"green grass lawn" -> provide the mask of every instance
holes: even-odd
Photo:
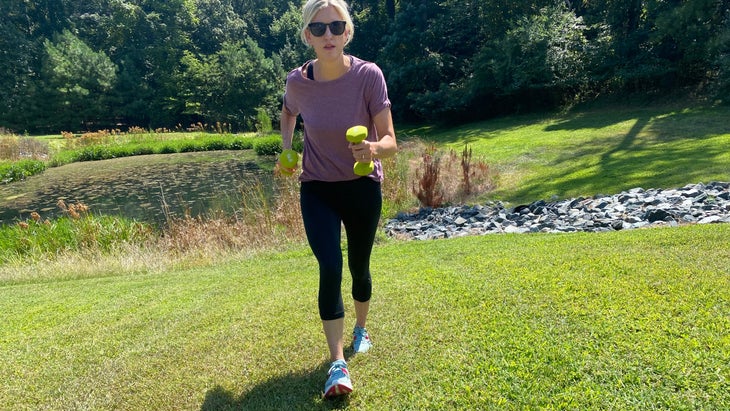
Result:
[[[347,399],[330,401],[320,399],[328,359],[316,307],[316,263],[307,250],[269,254],[213,267],[156,274],[0,285],[0,373],[3,377],[0,401],[6,409],[132,409],[178,410],[359,409],[383,410],[426,409],[669,409],[718,410],[730,407],[730,228],[727,224],[593,234],[549,235],[496,235],[435,241],[379,244],[374,254],[374,296],[369,327],[376,347],[369,353],[348,358],[356,389]],[[348,328],[354,321],[349,310]]]
[[[730,106],[707,108],[689,108],[677,103],[669,106],[643,106],[629,105],[622,107],[600,105],[562,114],[518,116],[446,129],[430,128],[405,129],[404,136],[417,136],[453,148],[458,152],[467,144],[473,149],[474,154],[496,168],[501,174],[497,190],[492,196],[516,204],[557,197],[566,198],[598,194],[612,194],[635,187],[652,188],[672,188],[700,182],[729,181],[730,171]]]
[[[212,266],[109,272],[79,276],[71,265],[56,273],[49,267],[36,267],[23,277],[0,276],[0,409],[19,410],[268,410],[355,409],[378,410],[564,409],[577,410],[730,410],[730,224],[647,229],[604,233],[493,235],[424,242],[399,242],[380,239],[373,256],[374,290],[369,327],[376,347],[369,353],[348,358],[356,390],[346,399],[324,401],[320,396],[327,367],[327,350],[317,311],[317,266],[306,245],[244,257],[225,257]],[[478,156],[500,170],[499,185],[491,197],[514,203],[616,192],[635,187],[664,188],[714,180],[730,181],[730,107],[691,109],[675,106],[585,108],[558,115],[513,117],[449,129],[427,128],[404,130],[402,139],[417,136],[460,151],[467,142]],[[151,259],[150,255],[119,256],[120,268],[130,259]],[[350,308],[347,319],[348,331],[355,321]],[[347,298],[349,281],[342,284]]]

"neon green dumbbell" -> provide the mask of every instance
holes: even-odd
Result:
[[[367,138],[368,131],[366,127],[361,125],[357,125],[352,127],[347,130],[346,135],[346,140],[354,144],[358,144]],[[353,172],[357,175],[362,176],[366,176],[374,171],[374,165],[373,161],[365,162],[360,162],[358,161],[354,163]]]
[[[279,162],[282,167],[284,167],[280,169],[281,174],[289,176],[294,173],[288,171],[287,169],[295,168],[297,164],[299,159],[299,155],[295,150],[287,149],[283,150],[279,157]]]

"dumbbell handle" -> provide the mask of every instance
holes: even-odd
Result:
[[[346,139],[351,143],[356,144],[360,143],[367,138],[368,130],[365,126],[359,125],[351,127],[347,130],[346,135]],[[362,162],[356,161],[353,170],[356,175],[365,176],[370,174],[374,169],[374,165],[372,161],[366,162]]]

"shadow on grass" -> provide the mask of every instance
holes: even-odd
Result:
[[[201,407],[201,411],[237,410],[330,410],[345,409],[349,404],[349,396],[344,396],[331,399],[325,399],[321,396],[329,363],[323,363],[319,368],[308,372],[294,373],[275,377],[255,386],[250,390],[243,393],[235,393],[218,386],[208,391]]]
[[[635,187],[652,188],[680,187],[692,183],[704,182],[708,175],[715,179],[725,180],[730,177],[726,149],[715,144],[706,144],[702,142],[720,136],[730,134],[730,126],[720,114],[706,115],[714,110],[696,112],[690,111],[656,112],[628,111],[617,114],[610,120],[599,115],[573,117],[547,127],[544,131],[575,130],[603,127],[623,121],[632,120],[635,124],[623,135],[617,135],[615,146],[606,148],[605,142],[590,143],[555,159],[551,167],[537,179],[524,181],[514,196],[524,201],[535,200],[538,193],[549,192],[560,198],[578,195],[613,194],[605,192],[615,185],[615,180],[622,181],[624,190]]]

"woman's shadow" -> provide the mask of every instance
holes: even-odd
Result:
[[[327,399],[322,398],[322,390],[330,362],[326,362],[316,369],[311,371],[278,376],[254,386],[251,390],[243,393],[234,393],[220,386],[216,386],[207,392],[203,403],[200,411],[237,410],[321,410],[344,409],[349,403],[349,396],[344,396]]]

